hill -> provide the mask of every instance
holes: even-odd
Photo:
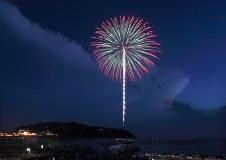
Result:
[[[108,128],[92,126],[87,125],[74,122],[65,123],[59,122],[46,122],[48,123],[43,123],[28,125],[21,126],[16,129],[17,131],[20,130],[28,130],[32,132],[40,133],[48,130],[56,134],[60,137],[77,138],[135,138],[135,136],[128,131],[123,129]]]

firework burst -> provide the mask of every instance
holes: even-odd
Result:
[[[95,36],[92,43],[93,51],[99,68],[103,71],[105,75],[111,78],[119,81],[123,83],[123,126],[125,121],[126,99],[126,82],[129,80],[134,81],[137,79],[141,79],[142,75],[149,72],[150,68],[151,68],[155,65],[154,60],[158,59],[157,54],[159,51],[159,46],[161,45],[154,40],[156,36],[153,32],[149,24],[145,22],[140,18],[122,16],[118,18],[113,18],[104,22],[96,29]]]

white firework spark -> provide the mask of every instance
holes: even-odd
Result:
[[[159,51],[159,46],[161,45],[154,40],[155,36],[150,26],[140,18],[122,16],[118,18],[113,18],[108,21],[103,22],[100,27],[98,27],[93,38],[92,47],[94,48],[93,52],[95,56],[97,63],[99,67],[104,73],[106,75],[113,79],[117,80],[123,83],[123,126],[125,121],[126,103],[126,82],[129,80],[134,81],[138,78],[141,79],[142,74],[149,72],[149,69],[155,65],[154,59],[158,59],[157,54]]]

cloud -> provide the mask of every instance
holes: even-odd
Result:
[[[7,29],[7,33],[10,32],[16,36],[16,42],[18,40],[17,39],[22,40],[29,45],[35,46],[42,49],[49,50],[49,54],[53,54],[59,56],[64,59],[67,58],[67,60],[73,60],[73,63],[81,64],[89,66],[89,63],[93,63],[86,53],[86,52],[77,42],[73,41],[71,41],[62,35],[62,34],[50,31],[47,29],[43,29],[39,24],[32,22],[31,22],[21,14],[19,10],[14,6],[4,1],[0,1],[1,5],[0,15],[1,21],[1,26],[2,32]]]
[[[178,101],[174,101],[172,104],[172,107],[168,109],[168,113],[169,113],[167,120],[163,125],[163,127],[168,129],[168,130],[167,136],[171,136],[190,137],[216,137],[225,138],[226,128],[224,124],[225,120],[226,112],[226,107],[224,106],[218,109],[202,110],[195,108],[192,105]]]
[[[150,76],[147,77],[139,82],[135,84],[132,84],[131,86],[135,92],[136,98],[133,99],[140,101],[139,98],[143,98],[144,97],[148,100],[153,103],[154,101],[154,106],[163,108],[166,105],[170,105],[169,103],[165,103],[165,102],[174,101],[181,92],[185,89],[191,78],[190,75],[188,75],[180,71],[164,69],[160,67],[158,67],[153,70]]]
[[[1,113],[2,122],[6,124],[9,115],[14,116],[15,120],[18,119],[18,123],[23,123],[26,121],[38,120],[38,116],[34,116],[35,112],[39,114],[39,116],[43,114],[46,120],[47,118],[53,119],[61,118],[60,114],[65,112],[63,109],[70,112],[69,109],[76,110],[71,107],[74,106],[79,113],[79,105],[89,107],[85,100],[92,102],[96,100],[91,99],[93,95],[92,91],[102,90],[102,87],[98,88],[94,85],[104,85],[106,82],[98,71],[96,66],[88,53],[76,41],[71,41],[63,36],[62,34],[49,31],[48,29],[44,29],[39,25],[30,21],[22,15],[16,7],[4,1],[0,1],[0,29],[1,33],[0,42],[0,68],[1,84],[0,83],[2,99]],[[51,112],[55,109],[56,113],[55,117]],[[77,118],[75,113],[70,117],[75,116]],[[26,115],[25,111],[30,113]]]
[[[92,124],[114,127],[121,127],[121,85],[107,78],[100,72],[91,56],[78,42],[69,40],[62,34],[50,31],[31,21],[24,17],[16,7],[9,3],[0,0],[0,30],[1,34],[0,41],[0,101],[0,128],[11,128],[21,124],[43,121],[81,121]],[[129,84],[127,89],[128,109],[128,123],[132,126],[137,127],[145,121],[147,117],[152,122],[156,108],[162,107],[165,100],[169,100],[175,99],[177,95],[181,93],[186,85],[191,80],[189,76],[180,71],[173,71],[160,68],[156,68],[150,75],[144,77],[144,79],[133,84]],[[148,122],[148,126],[153,124]],[[14,117],[9,119],[8,117]]]
[[[142,131],[149,132],[151,129],[154,133],[155,130],[161,130],[161,127],[164,120],[168,116],[167,110],[171,107],[172,103],[177,97],[186,87],[190,80],[190,76],[180,71],[170,70],[158,67],[160,68],[155,68],[149,76],[145,76],[142,80],[131,85],[129,89],[128,101],[127,119],[129,127],[133,128],[136,132],[136,128],[142,128]]]

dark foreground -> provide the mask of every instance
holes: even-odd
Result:
[[[0,139],[0,160],[128,160],[163,160],[185,160],[189,159],[200,160],[205,160],[226,159],[226,157],[222,156],[214,156],[196,155],[174,154],[167,154],[153,153],[147,154],[143,153],[141,148],[140,148],[135,144],[131,141],[124,141],[112,139],[104,139],[82,140],[62,140],[51,138],[34,138],[30,137],[28,138]]]

